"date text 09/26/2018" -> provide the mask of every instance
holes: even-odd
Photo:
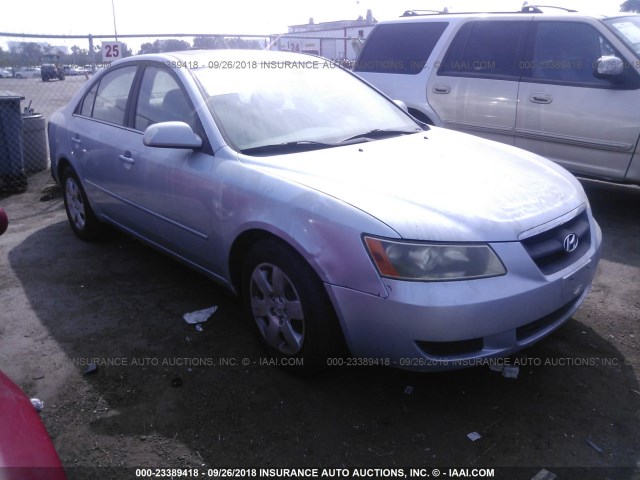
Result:
[[[259,70],[257,69],[270,70],[286,69],[297,70],[311,70],[340,68],[338,64],[328,60],[315,59],[313,60],[302,60],[292,61],[288,60],[284,61],[276,60],[263,61],[247,60],[213,60],[205,62],[196,60],[188,61],[166,61],[165,64],[171,68],[178,68],[199,69],[204,68],[213,69],[230,70],[234,69],[241,70]]]

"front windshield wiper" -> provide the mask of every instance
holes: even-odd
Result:
[[[420,129],[412,130],[393,130],[373,129],[373,130],[363,133],[352,136],[338,142],[339,144],[343,144],[351,141],[357,139],[371,139],[371,140],[397,136],[417,133],[421,131]]]
[[[249,155],[266,155],[280,153],[293,153],[309,151],[346,145],[365,142],[371,140],[416,133],[422,130],[415,130],[411,131],[403,130],[389,130],[376,129],[363,133],[349,137],[334,143],[321,142],[308,140],[293,141],[274,144],[268,144],[247,148],[240,150],[241,153]]]
[[[315,150],[320,149],[333,147],[337,144],[304,140],[302,141],[294,141],[275,144],[270,144],[247,148],[241,150],[241,153],[249,155],[279,153],[291,153]]]
[[[307,140],[293,141],[274,144],[270,144],[247,148],[240,150],[241,153],[249,155],[258,155],[262,154],[266,155],[280,153],[293,153],[302,152],[347,145],[364,142],[368,140],[356,135],[355,137],[341,141],[336,143],[322,142]],[[406,133],[413,133],[411,132],[403,132]]]

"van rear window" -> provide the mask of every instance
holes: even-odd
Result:
[[[435,46],[448,24],[447,22],[418,22],[416,23],[398,23],[378,25],[371,33],[367,39],[363,49],[357,60],[353,70],[357,72],[367,72],[397,74],[414,75],[420,73],[424,67]]]

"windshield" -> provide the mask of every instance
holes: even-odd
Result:
[[[207,103],[223,134],[234,149],[248,153],[275,154],[299,150],[303,144],[305,150],[331,147],[346,141],[353,141],[353,137],[362,136],[361,141],[367,141],[366,132],[373,132],[372,139],[422,131],[421,127],[393,103],[352,75],[327,60],[302,56],[300,61],[294,61],[288,56],[286,61],[267,61],[263,60],[240,62],[243,68],[200,68],[193,70],[205,92]],[[379,131],[386,131],[389,135],[381,135]]]
[[[628,17],[618,17],[606,20],[605,21],[608,25],[612,27],[618,36],[635,54],[640,59],[640,16],[630,16]]]

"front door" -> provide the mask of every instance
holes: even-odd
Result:
[[[616,80],[597,78],[594,74],[597,59],[603,56],[622,56],[594,25],[581,21],[553,21],[536,18],[527,46],[518,98],[515,145],[534,152],[559,163],[572,172],[623,181],[640,133],[640,117],[637,106],[640,99],[640,83],[637,72],[627,64],[623,77]]]

